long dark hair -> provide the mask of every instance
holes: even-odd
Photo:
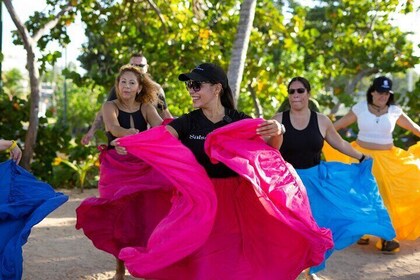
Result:
[[[373,101],[372,92],[375,91],[374,87],[372,84],[368,89],[366,95],[367,100],[368,104],[373,105]],[[394,98],[394,94],[390,94],[390,95],[386,104],[387,106],[394,105],[395,103]]]
[[[222,86],[222,90],[220,94],[221,102],[224,107],[230,109],[235,109],[233,94],[231,89],[229,85],[228,85],[225,87]]]
[[[292,78],[289,83],[287,87],[288,91],[290,87],[293,82],[297,81],[301,82],[309,94],[311,91],[311,86],[309,82],[306,78],[298,76],[293,78]]]

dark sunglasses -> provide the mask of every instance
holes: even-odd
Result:
[[[210,82],[199,81],[195,81],[189,80],[191,81],[186,81],[185,84],[187,89],[190,90],[188,89],[193,89],[194,92],[199,92],[201,90],[202,84],[208,83]]]
[[[132,64],[130,65],[142,68],[146,66],[148,64]]]
[[[304,88],[300,88],[296,89],[290,89],[288,90],[288,94],[292,95],[293,94],[296,92],[300,94],[301,94],[305,93],[306,89]]]

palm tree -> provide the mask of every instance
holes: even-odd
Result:
[[[241,6],[240,11],[240,19],[233,47],[232,52],[231,58],[227,75],[228,75],[229,83],[231,87],[233,92],[235,105],[237,104],[239,96],[241,82],[243,73],[250,35],[252,27],[255,14],[256,4],[257,0],[244,0]]]

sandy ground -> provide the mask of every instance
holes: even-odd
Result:
[[[102,280],[112,279],[115,261],[112,256],[95,248],[82,232],[75,229],[75,209],[85,197],[96,195],[96,190],[86,190],[82,195],[77,191],[63,191],[71,196],[69,201],[46,218],[41,223],[34,227],[27,243],[24,247],[24,270],[23,279],[38,280],[71,280],[75,279]],[[327,268],[317,275],[323,280],[385,280],[389,279],[396,280],[420,280],[420,239],[413,241],[401,241],[401,251],[393,255],[384,254],[375,249],[374,242],[366,246],[354,245],[342,251],[335,252],[327,263]],[[137,279],[128,275],[125,279]],[[266,279],[270,280],[282,280],[280,279]]]

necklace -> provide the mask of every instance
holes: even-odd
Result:
[[[379,113],[386,108],[387,108],[387,105],[383,106],[385,107],[380,107],[374,104],[370,104],[372,109],[376,111],[378,112],[376,113]]]
[[[376,121],[374,121],[378,124],[380,120],[381,114],[382,116],[381,112],[383,112],[383,110],[387,108],[387,105],[386,105],[383,107],[382,108],[374,104],[369,104],[372,110],[376,112],[374,114],[376,117]]]

